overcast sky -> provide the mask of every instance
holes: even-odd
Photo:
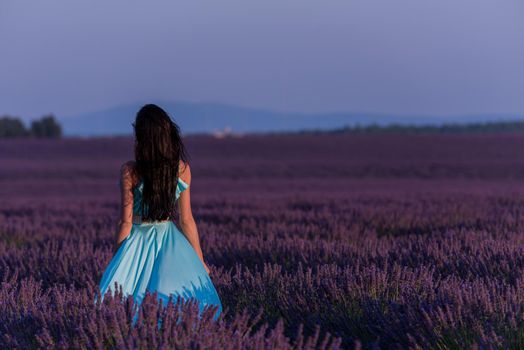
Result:
[[[94,0],[84,1],[62,0],[0,0],[0,114],[9,113],[31,119],[51,111],[62,117],[150,99],[197,101],[210,101],[282,111],[315,112],[342,111],[446,115],[494,112],[524,114],[524,0],[265,0],[254,1],[238,0],[147,0]]]

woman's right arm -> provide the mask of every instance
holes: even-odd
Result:
[[[120,191],[121,203],[120,207],[119,220],[117,224],[117,230],[116,241],[113,250],[116,252],[125,238],[129,235],[132,227],[133,194],[132,189],[132,162],[127,162],[122,165],[120,171]]]

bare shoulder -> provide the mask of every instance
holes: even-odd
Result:
[[[179,178],[180,178],[185,182],[188,184],[190,183],[191,179],[191,171],[189,163],[184,162],[181,160],[180,159],[179,166]]]
[[[121,173],[121,176],[122,180],[126,180],[131,182],[132,183],[134,182],[135,178],[135,168],[136,164],[134,160],[129,160],[122,164],[120,169]]]
[[[121,165],[121,169],[120,167],[122,173],[126,173],[130,174],[134,172],[135,166],[136,164],[134,160],[130,160],[125,162]]]

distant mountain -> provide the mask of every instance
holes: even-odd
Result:
[[[326,113],[314,114],[284,113],[261,109],[241,107],[216,103],[201,103],[154,101],[158,105],[165,109],[179,126],[184,134],[220,132],[225,129],[240,133],[257,132],[268,132],[314,130],[326,130],[351,126],[386,125],[394,124],[409,125],[417,125],[436,124],[454,122],[481,122],[497,120],[513,120],[524,119],[523,116],[509,115],[475,115],[452,117],[418,116],[408,116],[362,113]],[[124,135],[132,134],[132,126],[136,113],[143,103],[137,103],[59,119],[67,136],[91,136]]]

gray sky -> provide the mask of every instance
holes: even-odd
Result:
[[[32,119],[50,111],[62,117],[150,99],[219,102],[284,111],[311,112],[343,111],[441,115],[496,112],[524,114],[524,2],[520,0],[273,0],[250,1],[242,0],[147,0],[94,0],[84,1],[62,0],[0,0],[0,111]]]

